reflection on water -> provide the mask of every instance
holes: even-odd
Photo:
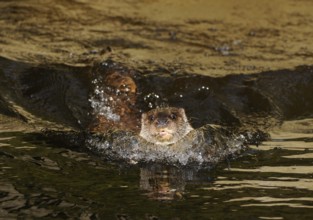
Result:
[[[184,177],[185,172],[178,168],[174,167],[163,167],[160,165],[153,165],[150,167],[144,167],[140,169],[140,188],[144,190],[148,191],[147,196],[150,198],[160,200],[164,200],[181,199],[183,193],[185,189],[186,180]]]

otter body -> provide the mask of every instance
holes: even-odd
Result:
[[[191,131],[193,130],[187,119],[185,112],[183,108],[167,107],[165,108],[157,108],[150,111],[142,114],[141,123],[141,127],[140,136],[149,142],[160,145],[167,145],[175,143],[187,135]]]
[[[101,133],[106,133],[113,130],[125,130],[139,133],[140,129],[140,115],[139,109],[136,103],[137,97],[136,73],[127,69],[114,69],[118,67],[114,65],[99,70],[97,68],[93,70],[94,78],[93,82],[94,92],[91,96],[90,100],[93,106],[93,110],[91,120],[88,126],[87,130],[92,132]]]

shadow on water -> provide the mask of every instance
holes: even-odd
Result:
[[[312,116],[313,104],[310,99],[313,86],[313,68],[309,66],[301,66],[293,70],[270,71],[258,74],[232,75],[217,78],[186,73],[175,73],[162,69],[150,70],[146,72],[138,72],[128,69],[121,64],[108,60],[90,67],[71,67],[62,65],[42,66],[33,66],[1,58],[0,63],[1,85],[0,108],[3,114],[14,116],[18,115],[26,120],[28,116],[31,122],[35,117],[65,125],[73,128],[80,129],[85,128],[90,122],[90,114],[93,110],[91,97],[97,92],[94,81],[111,70],[126,71],[131,71],[138,87],[136,106],[140,112],[165,104],[170,106],[181,107],[185,109],[188,117],[195,128],[211,123],[221,124],[229,126],[233,125],[258,126],[264,129],[275,126],[283,120],[289,120],[303,118]],[[101,102],[100,98],[93,102]]]
[[[66,218],[72,217],[92,219],[114,218],[121,219],[133,218],[160,219],[170,217],[187,218],[225,218],[225,212],[234,217],[264,216],[264,218],[277,217],[295,217],[300,211],[312,209],[312,130],[312,117],[313,104],[311,100],[313,78],[312,67],[299,67],[294,70],[285,70],[246,75],[232,75],[217,78],[185,73],[176,74],[160,69],[134,73],[138,89],[138,107],[142,112],[165,103],[170,105],[185,108],[193,126],[197,128],[209,123],[216,123],[245,130],[261,129],[270,132],[272,139],[262,144],[257,148],[253,147],[239,158],[228,163],[224,160],[212,167],[187,166],[183,167],[156,163],[141,163],[134,165],[119,161],[106,160],[81,147],[74,147],[63,142],[52,142],[44,138],[38,132],[42,127],[62,131],[69,129],[84,130],[91,116],[89,113],[95,110],[91,107],[90,98],[94,93],[93,77],[105,72],[107,68],[128,69],[121,64],[107,61],[90,68],[70,67],[62,65],[48,66],[37,66],[1,59],[0,109],[2,114],[2,129],[7,128],[8,132],[2,132],[0,138],[1,178],[1,216],[13,218],[30,216],[37,217]],[[272,207],[271,214],[266,211],[266,206]],[[91,74],[95,69],[97,74]],[[304,219],[308,216],[303,214]]]

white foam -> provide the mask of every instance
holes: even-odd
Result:
[[[87,141],[88,148],[97,153],[105,157],[112,159],[122,159],[131,162],[159,162],[164,163],[185,165],[192,164],[200,164],[207,163],[214,164],[230,156],[233,156],[245,149],[243,136],[235,136],[223,135],[221,131],[212,127],[206,126],[196,131],[193,131],[188,134],[189,137],[182,140],[176,144],[163,146],[149,143],[144,140],[140,137],[129,132],[117,132],[113,134],[104,136],[90,136]]]

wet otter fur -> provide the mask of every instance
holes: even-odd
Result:
[[[94,80],[94,95],[96,103],[104,103],[101,107],[97,106],[92,113],[92,119],[87,129],[88,132],[101,133],[107,133],[113,131],[129,131],[137,134],[150,143],[161,145],[167,145],[175,143],[181,139],[193,129],[189,123],[183,108],[165,107],[153,109],[148,112],[141,114],[137,101],[138,94],[136,81],[137,77],[137,73],[128,69],[120,68],[115,65],[101,65],[93,69],[92,72]],[[105,110],[107,107],[108,111]]]
[[[159,145],[166,145],[173,144],[185,137],[189,132],[193,130],[193,129],[189,123],[183,108],[167,107],[165,108],[157,108],[150,111],[142,114],[141,123],[141,127],[140,136],[149,142]]]
[[[102,90],[103,95],[98,102],[105,97],[106,100],[101,102],[106,102],[106,107],[110,108],[111,114],[117,116],[117,118],[111,118],[104,114],[97,112],[93,112],[92,120],[87,129],[89,131],[99,133],[106,133],[113,130],[126,130],[135,132],[139,134],[140,126],[140,113],[136,105],[137,93],[137,86],[135,80],[135,73],[128,70],[109,69],[103,70],[93,70],[95,74],[94,78],[97,79],[97,83],[95,86]]]

